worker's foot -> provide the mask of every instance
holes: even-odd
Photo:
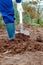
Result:
[[[14,39],[10,39],[12,40],[8,40],[10,41],[14,41]]]
[[[8,23],[7,25],[6,23],[6,27],[8,34],[8,40],[14,40],[15,36],[15,28],[14,23]]]
[[[14,37],[10,38],[7,39],[9,40],[12,41],[10,40],[14,41]]]

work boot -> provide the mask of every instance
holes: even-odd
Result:
[[[13,40],[15,37],[15,27],[14,23],[10,23],[6,24],[7,34],[8,32],[8,38],[9,40]]]

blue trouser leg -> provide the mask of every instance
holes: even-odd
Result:
[[[14,15],[14,10],[12,2],[12,0],[0,0],[0,11],[3,17],[5,24],[12,23],[14,23],[15,18]]]
[[[15,19],[14,14],[14,10],[12,2],[12,0],[0,0],[0,11],[3,17],[4,23],[6,24],[6,28],[8,33],[8,36],[9,40],[14,38],[15,36],[15,28],[14,21]]]

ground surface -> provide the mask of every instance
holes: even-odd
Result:
[[[14,41],[8,41],[7,37],[7,33],[5,29],[0,29],[0,65],[43,65],[43,28],[42,27],[28,26],[30,25],[26,26],[25,24],[25,28],[30,31],[30,36],[26,36],[26,35],[19,33],[18,35],[17,33]],[[17,27],[16,27],[18,31],[19,29],[18,25]]]

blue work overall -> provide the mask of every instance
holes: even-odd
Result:
[[[15,27],[14,23],[15,19],[14,14],[14,10],[12,0],[0,0],[0,14],[1,12],[5,25],[6,23],[6,27],[8,34],[8,36],[9,40],[14,38],[15,36]],[[17,3],[20,3],[22,1],[20,0],[16,0]]]

